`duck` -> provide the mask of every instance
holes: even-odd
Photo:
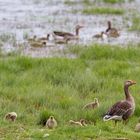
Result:
[[[108,21],[108,27],[105,32],[109,37],[112,37],[116,38],[120,36],[120,34],[116,28],[112,28],[112,26],[111,21]]]
[[[92,37],[95,38],[104,40],[108,38],[108,36],[106,32],[103,31],[99,34],[97,34]]]
[[[80,25],[76,25],[75,30],[75,34],[67,32],[59,31],[53,31],[53,33],[55,36],[64,37],[62,38],[66,37],[70,39],[71,40],[75,39],[79,39],[79,30],[85,26]]]
[[[119,121],[123,120],[125,123],[129,118],[129,117],[133,115],[135,110],[135,101],[133,97],[129,91],[129,87],[136,84],[136,82],[132,80],[128,80],[124,82],[124,87],[125,99],[117,102],[110,108],[103,118],[104,121],[114,120],[116,125],[117,121]]]
[[[35,41],[33,42],[34,41],[30,42],[30,46],[33,47],[38,48],[45,47],[46,46],[46,42],[44,40],[43,42],[39,41]]]
[[[46,125],[49,129],[53,129],[57,127],[57,122],[54,117],[55,116],[50,116],[46,123]]]
[[[38,38],[39,41],[49,41],[50,35],[51,34],[47,34],[47,36],[45,37]]]
[[[5,119],[11,121],[15,122],[15,121],[17,118],[17,113],[15,112],[10,112],[5,115]]]
[[[69,120],[71,121],[68,122],[72,125],[81,126],[84,127],[82,126],[87,126],[87,124],[86,124],[84,119],[80,119],[80,121]]]
[[[94,98],[94,102],[89,103],[84,106],[83,109],[94,109],[98,107],[99,107],[99,103],[97,98]]]

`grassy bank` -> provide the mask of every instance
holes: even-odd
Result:
[[[1,126],[0,131],[0,137],[7,140],[20,138],[18,139],[43,139],[43,134],[49,133],[50,135],[47,139],[54,140],[70,140],[74,139],[79,140],[85,140],[94,139],[105,140],[111,138],[124,137],[136,140],[140,137],[140,134],[134,132],[134,128],[140,115],[140,110],[139,85],[140,81],[139,77],[140,73],[140,48],[123,48],[95,45],[94,45],[86,48],[78,47],[71,47],[70,51],[76,54],[79,58],[75,59],[55,58],[36,59],[14,56],[6,58],[1,57],[0,62],[0,105],[1,109],[0,118],[1,116],[0,122]],[[137,85],[131,88],[131,91],[136,100],[136,109],[135,113],[127,125],[120,124],[114,128],[114,124],[111,122],[103,122],[102,117],[109,107],[116,101],[124,97],[123,90],[123,82],[127,79],[133,79],[137,81]],[[52,131],[48,130],[42,126],[43,122],[50,115],[54,115],[58,122],[58,128]],[[80,109],[88,102],[93,101],[94,97],[99,98],[100,106],[98,109],[90,111],[84,111]],[[77,120],[82,118],[86,119],[90,124],[86,127],[82,128],[69,126],[67,122],[71,119]],[[10,111],[14,111],[17,112],[18,116],[16,123],[9,123],[3,119],[5,114]]]
[[[95,14],[111,14],[120,15],[124,14],[124,11],[125,10],[121,9],[116,8],[118,9],[114,8],[108,8],[102,7],[100,8],[87,8],[82,11],[83,14],[92,14],[90,15]]]

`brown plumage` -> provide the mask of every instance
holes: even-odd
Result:
[[[61,39],[55,39],[55,43],[58,44],[68,44],[68,41],[71,39],[69,38],[65,37]]]
[[[74,34],[67,32],[59,31],[55,31],[52,33],[56,36],[65,37],[72,39],[80,37],[79,36],[79,30],[85,26],[77,25],[75,29],[75,34]]]
[[[131,86],[135,84],[136,84],[136,82],[131,80],[127,80],[124,84],[125,100],[122,100],[114,104],[109,110],[106,114],[103,119],[105,121],[111,120],[115,120],[115,122],[119,120],[124,120],[124,121],[128,120],[128,118],[132,115],[133,115],[135,108],[135,102],[133,97],[130,93],[128,89]]]
[[[35,34],[32,38],[28,38],[28,40],[27,38],[28,42],[36,41],[37,37]]]
[[[108,21],[108,29],[107,27],[106,32],[109,37],[113,37],[116,38],[120,36],[120,35],[117,29],[116,28],[112,28],[111,21]]]
[[[84,106],[83,109],[94,109],[98,107],[99,107],[99,103],[97,97],[96,99],[95,97],[94,102],[89,103]]]
[[[57,127],[57,122],[53,116],[50,116],[46,123],[46,125],[49,129],[53,129],[53,128]]]
[[[46,42],[36,41],[32,41],[31,43],[30,41],[30,46],[33,47],[38,48],[45,47],[46,46]]]
[[[87,125],[84,119],[82,119],[79,121],[70,120],[69,122],[71,125],[82,126],[87,126]]]
[[[9,120],[14,122],[15,121],[17,117],[17,113],[15,112],[10,112],[6,114],[5,117],[6,120]]]

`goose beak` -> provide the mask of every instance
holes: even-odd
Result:
[[[136,84],[136,81],[132,81],[132,84]]]

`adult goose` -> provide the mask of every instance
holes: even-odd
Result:
[[[109,37],[113,37],[116,38],[120,36],[120,35],[117,29],[112,27],[111,22],[112,21],[108,21],[108,29],[107,27],[106,32]]]
[[[124,85],[125,99],[118,102],[113,105],[106,114],[103,118],[104,121],[115,120],[115,125],[117,121],[121,120],[125,121],[129,119],[128,118],[132,115],[133,115],[135,108],[135,102],[133,97],[130,93],[128,89],[129,89],[129,87],[135,84],[136,84],[136,82],[131,80],[126,80],[128,81],[125,81]]]
[[[75,30],[75,34],[67,32],[59,31],[55,31],[52,33],[56,36],[59,36],[64,38],[68,38],[72,40],[73,39],[79,39],[79,30],[85,26],[80,25],[76,25]]]

